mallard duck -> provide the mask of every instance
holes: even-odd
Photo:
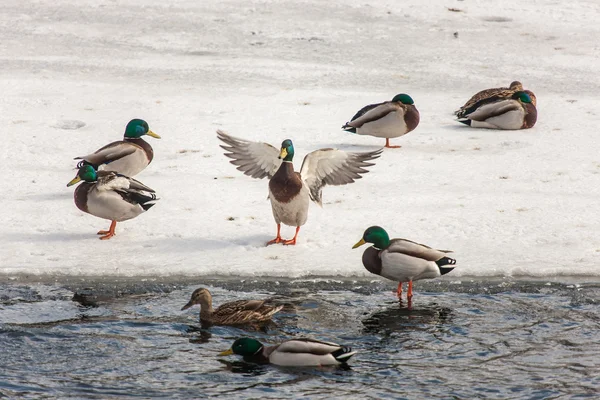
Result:
[[[221,305],[214,311],[212,307],[212,297],[210,292],[204,288],[200,288],[195,290],[192,294],[189,302],[180,309],[185,310],[197,304],[200,304],[200,322],[212,325],[236,325],[263,322],[270,320],[272,316],[283,308],[283,305],[274,306],[265,304],[267,300],[241,300],[225,303]]]
[[[139,119],[133,119],[127,125],[125,131],[123,140],[113,142],[88,155],[80,157],[76,157],[75,160],[81,160],[77,166],[80,167],[86,164],[91,165],[97,170],[113,171],[129,177],[135,176],[149,165],[153,158],[153,150],[149,143],[143,140],[142,136],[147,135],[155,138],[160,139],[160,136],[151,131],[146,121]]]
[[[389,138],[394,138],[402,136],[415,129],[419,123],[420,119],[420,113],[414,105],[413,99],[408,94],[398,94],[390,101],[365,106],[353,116],[351,121],[346,123],[342,128],[347,131],[361,135],[368,135],[379,137],[386,138],[385,148],[398,148],[402,146],[391,146],[389,142]]]
[[[232,159],[231,163],[237,166],[237,169],[254,178],[269,177],[269,196],[275,221],[277,225],[277,237],[266,244],[282,243],[286,245],[295,245],[300,227],[307,222],[309,199],[322,206],[322,188],[326,185],[342,185],[354,182],[363,174],[368,172],[365,168],[375,164],[366,162],[380,157],[382,149],[359,153],[350,153],[335,149],[327,148],[314,151],[305,156],[299,173],[295,172],[293,166],[294,148],[291,140],[287,139],[283,141],[280,151],[266,143],[254,142],[233,137],[218,129],[218,138],[226,144],[220,146],[227,151],[225,155]],[[297,228],[292,240],[282,240],[280,233],[281,223]]]
[[[471,97],[459,110],[455,111],[455,115],[459,118],[465,117],[466,111],[472,108],[477,102],[494,97],[504,99],[509,98],[516,92],[524,90],[521,82],[517,81],[513,81],[508,87],[491,88],[482,90]],[[526,90],[525,91],[530,97],[532,104],[536,107],[536,98],[533,92]]]
[[[83,165],[79,169],[76,177],[66,185],[71,186],[81,181],[85,181],[77,187],[74,193],[75,205],[82,211],[104,219],[112,220],[108,231],[102,230],[97,233],[102,241],[108,239],[115,235],[116,223],[134,218],[151,208],[157,199],[154,190],[136,180],[111,171],[96,171],[92,165]]]
[[[363,266],[371,273],[399,282],[397,292],[399,299],[402,295],[402,282],[408,282],[407,297],[409,301],[413,298],[412,281],[435,278],[448,273],[455,268],[456,260],[446,256],[450,251],[433,249],[427,246],[404,239],[390,239],[387,232],[380,226],[372,226],[365,230],[362,239],[352,247],[354,249],[366,243],[373,243],[373,245],[365,250],[362,257]]]
[[[537,118],[537,112],[536,107],[532,104],[531,97],[526,93],[522,91],[517,91],[509,98],[504,99],[496,97],[492,97],[481,100],[465,111],[464,116],[459,122],[477,128],[484,128],[509,130],[528,129],[535,125]]]
[[[345,364],[356,352],[347,346],[305,338],[292,339],[273,346],[265,346],[255,339],[247,338],[240,338],[235,341],[230,349],[218,354],[224,356],[234,354],[243,356],[245,361],[263,364],[272,364],[282,366],[321,366]]]

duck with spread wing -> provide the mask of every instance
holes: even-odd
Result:
[[[369,171],[365,169],[375,164],[368,162],[380,156],[382,149],[366,152],[346,152],[338,149],[326,148],[313,151],[305,156],[299,173],[294,171],[293,163],[294,149],[292,141],[288,139],[284,140],[279,151],[274,147],[266,143],[250,141],[233,137],[218,129],[217,137],[226,144],[220,146],[226,151],[225,155],[232,159],[231,163],[237,166],[237,169],[254,178],[269,178],[269,196],[275,221],[277,225],[277,237],[266,244],[282,243],[286,245],[295,245],[300,228],[307,220],[310,199],[322,207],[322,188],[326,185],[343,185],[353,182]],[[292,240],[282,240],[280,233],[281,223],[297,228]]]

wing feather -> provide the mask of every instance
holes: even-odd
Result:
[[[226,144],[219,146],[226,150],[225,156],[232,159],[230,162],[246,175],[260,179],[267,177],[271,178],[275,173],[283,161],[278,159],[279,151],[274,147],[269,144],[260,142],[255,142],[233,137],[220,130],[217,130],[217,137]]]
[[[367,106],[362,109],[355,115],[351,121],[345,124],[343,128],[351,127],[356,128],[360,128],[365,124],[382,118],[389,114],[389,113],[398,111],[401,107],[396,103],[387,101],[382,103],[374,104]]]
[[[355,153],[345,152],[341,150],[328,148],[314,151],[306,155],[301,168],[300,173],[302,179],[309,189],[309,193],[312,200],[322,206],[322,199],[321,197],[322,187],[326,185],[342,185],[354,182],[356,179],[360,179],[362,174],[369,172],[366,168],[375,164],[368,161],[378,158],[381,154],[383,149],[379,149],[371,152],[357,152]]]
[[[511,99],[505,99],[503,100],[496,100],[492,102],[481,104],[473,111],[465,115],[466,118],[477,121],[484,121],[490,118],[504,114],[510,111],[517,110],[521,107],[520,103],[518,101]]]
[[[103,164],[118,160],[131,154],[141,148],[134,144],[124,141],[116,141],[105,146],[93,153],[85,156],[74,158],[77,159],[82,159],[97,168]]]
[[[390,245],[386,250],[391,253],[401,253],[406,255],[423,259],[429,261],[436,261],[444,257],[446,253],[450,253],[452,251],[434,249],[425,245],[404,239],[393,239],[390,244]]]
[[[307,338],[299,338],[286,341],[280,344],[277,348],[277,352],[290,353],[308,353],[318,355],[325,355],[330,354],[340,349],[342,347],[336,343],[325,342]]]

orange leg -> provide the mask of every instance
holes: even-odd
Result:
[[[294,245],[296,244],[296,240],[300,229],[299,225],[296,229],[295,236],[290,240],[284,240],[283,243],[285,245]]]
[[[105,240],[109,239],[115,235],[115,230],[117,221],[115,221],[113,220],[108,231],[106,231],[102,230],[96,233],[99,235],[106,235],[101,237],[100,236],[100,240]]]
[[[392,146],[389,142],[389,138],[386,138],[386,142],[385,147],[388,148],[401,148],[401,146],[397,145]]]
[[[413,296],[413,282],[411,281],[409,281],[408,284],[407,299],[411,300]]]
[[[399,282],[398,286],[397,291],[396,293],[398,298],[401,299],[402,292],[402,288],[403,282]]]
[[[267,242],[266,246],[268,246],[272,244],[277,244],[283,241],[283,240],[280,235],[280,224],[277,224],[277,234],[276,238],[268,242]]]

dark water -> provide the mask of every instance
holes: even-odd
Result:
[[[301,280],[292,281],[207,279],[203,281],[150,279],[121,281],[62,278],[60,283],[13,281],[0,282],[0,398],[195,398],[215,396],[226,398],[370,398],[549,399],[598,398],[600,391],[600,284],[576,283],[509,281],[418,282],[412,311],[396,301],[389,282]],[[292,337],[306,336],[349,344],[359,351],[347,368],[284,368],[246,364],[234,356],[218,357],[217,353],[228,348],[235,337],[252,336],[270,344]],[[197,310],[178,311],[198,286],[211,288],[216,304],[240,298],[275,297],[288,305],[272,325],[259,328],[214,327],[203,331],[197,324]]]

